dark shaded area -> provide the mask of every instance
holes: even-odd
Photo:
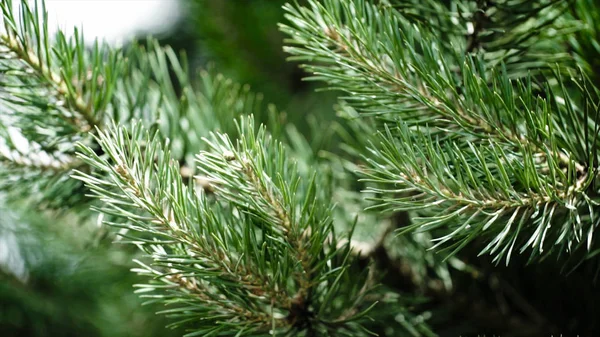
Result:
[[[525,256],[516,256],[509,266],[495,265],[490,259],[483,257],[476,258],[476,251],[466,255],[465,261],[470,262],[478,269],[472,273],[456,273],[453,278],[457,288],[452,294],[440,298],[436,301],[448,314],[433,315],[440,336],[498,335],[515,337],[561,335],[597,336],[600,331],[597,319],[599,298],[597,285],[593,282],[596,266],[585,265],[566,276],[561,265],[555,261],[547,261],[534,265],[527,266]]]

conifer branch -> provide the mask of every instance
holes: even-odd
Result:
[[[271,135],[254,120],[273,120],[274,109],[262,105],[261,96],[216,74],[200,72],[200,86],[192,80],[185,56],[152,40],[144,46],[134,42],[126,51],[98,44],[88,49],[79,30],[72,39],[59,32],[54,40],[48,35],[47,16],[42,0],[16,7],[8,0],[1,2],[6,33],[0,33],[0,100],[9,113],[0,117],[0,190],[11,190],[18,178],[26,198],[35,193],[61,210],[91,200],[107,226],[119,229],[120,241],[137,246],[143,254],[133,271],[145,278],[135,291],[152,303],[165,306],[160,312],[174,319],[172,327],[186,326],[190,336],[364,336],[369,314],[398,323],[409,335],[434,335],[423,323],[427,314],[412,316],[413,293],[438,296],[454,284],[446,263],[427,248],[447,250],[446,259],[469,244],[482,245],[478,251],[508,263],[516,253],[530,253],[530,262],[562,254],[579,263],[597,256],[600,203],[599,171],[600,91],[584,72],[594,68],[589,54],[597,45],[595,31],[586,31],[585,45],[571,44],[585,70],[575,72],[565,50],[564,32],[571,32],[573,21],[561,19],[569,0],[482,0],[445,2],[433,1],[314,0],[284,6],[288,23],[280,26],[289,37],[287,51],[304,65],[313,79],[345,92],[339,111],[348,120],[337,125],[343,154],[315,150],[293,126],[272,125]],[[8,131],[15,129],[32,146],[24,152]],[[537,314],[519,295],[511,296],[520,309]],[[585,5],[573,6],[574,14],[586,9],[590,1],[582,0]],[[355,229],[374,234],[355,239]],[[388,235],[393,230],[403,234],[392,242]],[[385,326],[386,335],[401,331]],[[276,139],[287,139],[292,151]],[[380,279],[385,289],[372,289]],[[561,67],[548,66],[558,60]]]
[[[139,124],[134,124],[130,134],[125,128],[113,128],[110,134],[97,130],[97,140],[108,157],[100,157],[88,147],[80,145],[81,159],[96,170],[94,174],[77,172],[74,177],[83,181],[104,204],[100,211],[119,220],[109,224],[152,236],[125,236],[152,257],[155,267],[144,267],[147,272],[176,287],[177,294],[190,293],[197,308],[173,309],[165,312],[176,312],[183,320],[201,315],[204,309],[219,315],[219,320],[208,319],[193,331],[224,330],[228,324],[236,324],[254,331],[296,329],[317,329],[336,315],[349,315],[346,305],[336,306],[331,301],[341,289],[352,289],[355,281],[345,285],[338,282],[347,273],[351,262],[349,244],[338,246],[332,227],[328,208],[323,205],[322,194],[315,190],[314,181],[304,188],[304,179],[289,177],[295,174],[292,166],[282,161],[285,154],[281,144],[273,143],[262,128],[256,132],[250,118],[241,121],[238,131],[241,138],[237,147],[223,134],[215,134],[209,144],[211,151],[202,153],[198,158],[200,172],[206,175],[214,185],[216,201],[211,201],[192,185],[184,185],[180,175],[180,168],[165,150],[158,136],[151,137]],[[179,304],[186,303],[182,298],[157,294],[150,297]],[[352,317],[348,317],[339,323],[343,327],[354,324]],[[159,291],[160,287],[149,285],[142,289]],[[352,304],[352,308],[359,308],[363,302]],[[254,172],[266,172],[260,177]],[[365,314],[352,311],[356,316]]]
[[[280,225],[282,231],[293,247],[296,259],[298,260],[302,270],[296,273],[300,288],[294,300],[304,302],[312,286],[311,281],[311,262],[307,255],[304,239],[308,233],[298,233],[299,225],[291,223],[293,220],[287,212],[284,205],[284,201],[274,196],[270,188],[265,184],[265,180],[272,181],[273,176],[260,179],[254,169],[252,164],[246,161],[241,163],[242,172],[254,187],[260,196],[266,200],[267,204],[272,210]]]
[[[235,132],[233,117],[238,114],[264,114],[261,97],[223,77],[205,71],[201,72],[201,88],[196,88],[186,64],[185,55],[178,56],[171,48],[159,46],[153,39],[144,46],[134,44],[126,52],[97,42],[90,48],[85,45],[82,33],[76,29],[73,37],[69,38],[60,30],[53,39],[48,31],[44,1],[36,0],[31,8],[27,2],[16,4],[4,0],[1,5],[5,30],[0,36],[0,51],[3,57],[0,61],[1,83],[0,99],[8,114],[0,118],[0,128],[14,128],[41,152],[51,153],[62,158],[75,158],[73,143],[77,141],[93,142],[88,133],[96,129],[103,130],[105,122],[112,120],[118,123],[126,124],[135,119],[141,119],[166,138],[170,138],[174,157],[184,166],[192,166],[193,157],[203,146],[200,135],[206,135],[209,131],[219,129],[225,132]],[[19,152],[20,164],[36,162],[36,154]],[[68,174],[78,163],[73,160],[73,166],[58,165],[65,170],[54,170],[53,178]],[[17,146],[9,141],[7,153],[17,153]],[[4,159],[6,165],[17,165],[12,155]],[[55,195],[44,195],[45,200],[57,199]],[[171,70],[176,77],[174,82],[170,75]],[[88,199],[82,198],[78,202],[86,203]],[[11,169],[11,175],[19,172]]]
[[[28,50],[26,46],[20,45],[11,33],[7,35],[0,36],[0,46],[4,46],[10,51],[14,53],[19,60],[23,60],[32,72],[52,85],[56,92],[55,97],[59,102],[63,101],[67,101],[71,107],[81,115],[87,124],[87,126],[77,119],[71,118],[67,120],[83,132],[87,132],[98,125],[98,121],[92,116],[90,106],[85,103],[81,95],[76,93],[74,97],[71,97],[65,79],[48,69],[32,51]]]
[[[323,64],[304,64],[313,75],[308,79],[325,81],[334,89],[340,89],[350,94],[345,100],[365,115],[374,115],[386,121],[400,119],[412,126],[428,127],[432,133],[447,138],[482,141],[492,139],[514,149],[524,146],[531,146],[533,151],[545,156],[545,146],[534,137],[524,136],[519,125],[524,124],[529,127],[540,128],[548,126],[527,124],[527,112],[535,113],[537,101],[520,102],[519,95],[535,96],[530,82],[519,83],[515,86],[507,77],[506,72],[493,70],[488,76],[485,63],[468,58],[464,63],[449,64],[447,60],[461,60],[461,56],[454,51],[445,50],[437,43],[437,39],[425,28],[412,25],[390,8],[381,9],[360,1],[351,4],[329,1],[324,5],[313,3],[311,9],[297,9],[287,5],[288,18],[294,26],[281,25],[281,29],[293,38],[286,50],[293,55],[290,60],[313,61],[316,55]],[[573,161],[572,156],[559,152],[552,154],[566,165]],[[361,15],[368,19],[363,25],[347,19],[353,15]],[[463,78],[459,79],[450,69],[459,68]],[[515,114],[513,109],[526,110],[525,114]],[[540,133],[535,130],[527,130],[527,133]],[[579,163],[575,163],[582,172],[583,166]],[[540,124],[549,122],[532,120]],[[372,32],[364,27],[374,27]]]
[[[100,125],[104,111],[110,100],[116,84],[118,74],[122,66],[121,53],[109,51],[107,46],[100,47],[96,44],[93,51],[88,51],[84,45],[83,36],[76,29],[74,38],[67,38],[61,31],[56,37],[56,42],[51,43],[51,37],[47,25],[47,14],[44,1],[35,1],[33,11],[25,1],[15,7],[12,1],[8,0],[1,3],[5,33],[0,36],[0,46],[4,49],[5,57],[2,62],[7,71],[6,79],[10,81],[5,86],[11,94],[20,99],[11,101],[11,107],[18,109],[30,102],[40,101],[40,97],[26,95],[26,90],[42,92],[49,91],[43,96],[51,96],[53,100],[45,102],[47,110],[55,110],[52,116],[61,118],[80,132],[87,132]],[[15,10],[19,11],[19,23],[15,17]]]
[[[472,239],[475,234],[469,229],[479,224],[483,225],[483,230],[494,231],[492,225],[498,221],[508,221],[503,235],[508,235],[513,220],[535,217],[542,208],[545,221],[550,221],[554,212],[561,209],[568,209],[572,212],[585,212],[589,209],[597,207],[597,202],[591,200],[588,195],[591,177],[587,175],[579,177],[575,174],[564,183],[555,173],[560,171],[557,165],[552,168],[554,179],[535,177],[538,173],[532,168],[534,159],[530,154],[524,154],[524,164],[508,159],[508,155],[491,143],[480,149],[471,146],[472,153],[462,153],[460,149],[443,146],[427,139],[406,137],[394,141],[388,128],[387,135],[383,138],[381,150],[373,150],[373,157],[381,159],[376,161],[370,160],[375,170],[367,174],[372,181],[398,187],[391,189],[371,189],[384,194],[394,193],[394,197],[384,197],[378,207],[390,208],[394,210],[424,210],[423,215],[416,224],[407,229],[433,229],[458,217],[465,216],[465,221],[458,221],[462,224],[455,232],[443,238],[442,242],[447,242],[462,230],[467,237]],[[591,224],[584,225],[591,231],[596,220],[592,212]],[[522,193],[513,186],[523,184],[528,187]],[[476,157],[482,167],[466,158]],[[529,182],[522,180],[514,183],[514,179],[535,179]],[[510,235],[518,235],[521,225],[519,229],[511,231]],[[495,158],[495,163],[486,163],[487,158]],[[398,133],[404,135],[409,134],[406,129]],[[453,163],[451,168],[447,167],[449,161]],[[587,245],[592,243],[589,235]],[[496,172],[494,168],[501,168],[500,172]],[[503,220],[503,215],[511,217]],[[539,246],[540,254],[544,248]],[[546,225],[542,219],[542,228]],[[498,237],[495,241],[503,242]],[[397,158],[404,158],[402,162]]]
[[[150,297],[179,307],[164,312],[180,319],[176,325],[193,318],[204,320],[191,334],[226,334],[233,323],[239,327],[240,334],[328,329],[335,325],[340,331],[357,329],[357,320],[365,315],[363,303],[352,296],[357,279],[347,277],[352,266],[349,244],[339,244],[333,232],[330,209],[313,197],[319,195],[313,181],[305,200],[295,199],[300,177],[291,178],[296,185],[276,188],[264,180],[289,174],[287,167],[281,167],[269,177],[263,175],[262,168],[246,167],[246,178],[254,181],[256,191],[242,194],[245,203],[257,198],[260,204],[255,213],[220,196],[215,201],[206,199],[195,187],[183,184],[182,175],[192,175],[184,169],[190,155],[205,147],[199,138],[212,130],[220,130],[218,137],[235,136],[244,130],[246,137],[254,136],[253,125],[232,129],[233,116],[261,111],[260,96],[218,76],[202,73],[203,87],[201,91],[193,89],[184,57],[180,61],[174,52],[151,41],[147,47],[133,46],[127,54],[127,64],[121,62],[121,51],[97,47],[88,52],[84,47],[83,38],[76,30],[74,40],[69,40],[59,31],[56,46],[49,45],[44,5],[31,11],[26,5],[19,8],[25,20],[21,27],[14,24],[12,4],[3,2],[3,14],[9,37],[5,42],[9,57],[0,64],[7,69],[4,86],[11,93],[1,98],[15,110],[7,126],[20,125],[24,135],[45,150],[70,156],[73,150],[64,146],[80,139],[78,165],[62,194],[79,181],[85,182],[88,191],[101,200],[102,206],[95,209],[104,213],[108,224],[128,230],[123,240],[138,245],[154,263],[140,273],[153,275],[159,282],[142,286],[142,291],[156,291]],[[54,185],[74,168],[68,167],[66,172],[49,172],[45,187],[54,192]],[[57,135],[42,134],[36,127],[41,119],[57,130]],[[262,149],[267,145],[264,128],[253,146]],[[124,127],[105,127],[104,120],[132,126],[131,133]],[[285,231],[285,235],[270,237],[269,228]],[[343,314],[344,322],[326,324]],[[173,71],[181,91],[173,83],[169,70]],[[142,124],[151,128],[155,136],[149,137]],[[85,71],[88,60],[92,66],[92,74]],[[354,302],[350,304],[340,294],[348,295]],[[269,213],[270,219],[255,217]],[[172,139],[165,146],[161,145],[165,139]],[[56,197],[53,193],[46,193],[47,198]],[[263,152],[263,160],[272,160]],[[34,77],[24,75],[33,71]],[[108,82],[110,86],[97,89]],[[160,291],[167,288],[172,294]]]
[[[8,152],[4,152],[2,148],[0,148],[0,162],[3,162],[3,165],[9,167],[13,166],[22,168],[23,169],[29,169],[38,170],[42,172],[52,172],[54,173],[67,172],[81,164],[78,161],[70,158],[65,158],[61,159],[57,158],[53,158],[46,153],[34,155],[30,154],[26,157],[14,151]]]
[[[304,66],[313,74],[309,79],[322,81],[351,95],[342,98],[363,115],[375,115],[387,129],[370,147],[372,152],[364,155],[372,168],[366,171],[367,181],[378,184],[367,191],[377,193],[378,208],[392,211],[416,211],[419,220],[406,230],[437,230],[445,225],[452,228],[440,238],[438,246],[451,240],[456,251],[480,235],[491,237],[490,242],[482,251],[510,258],[510,253],[517,242],[521,243],[523,252],[527,247],[535,248],[531,258],[545,255],[550,247],[560,246],[558,250],[572,252],[575,246],[590,250],[596,222],[597,194],[593,182],[597,173],[596,159],[597,138],[588,136],[598,131],[598,114],[597,91],[588,86],[585,78],[573,76],[570,84],[583,98],[583,104],[573,99],[559,73],[555,76],[559,86],[536,87],[530,79],[511,81],[505,67],[499,71],[488,66],[484,60],[461,56],[462,50],[447,50],[430,30],[410,23],[392,8],[374,6],[362,1],[345,2],[333,0],[322,3],[310,2],[309,7],[285,6],[291,25],[282,25],[281,29],[291,37],[287,51],[293,55],[291,59],[311,62]],[[566,223],[561,229],[549,230],[554,221]],[[548,235],[553,242],[546,248],[544,241]],[[361,22],[349,19],[356,16],[364,18]],[[587,232],[587,239],[582,240],[581,231]],[[582,223],[582,216],[590,220]]]

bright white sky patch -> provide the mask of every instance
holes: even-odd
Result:
[[[112,44],[121,44],[136,36],[148,34],[155,34],[169,30],[177,21],[180,15],[180,5],[179,0],[46,0],[50,30],[58,26],[66,33],[71,33],[74,27],[79,27],[83,29],[86,42],[90,43],[96,38],[103,39]]]

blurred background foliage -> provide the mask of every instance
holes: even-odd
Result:
[[[62,216],[44,216],[20,211],[21,205],[11,204],[7,207],[0,206],[0,283],[0,331],[2,336],[164,336],[177,336],[182,334],[165,328],[167,321],[161,316],[156,316],[152,308],[143,306],[137,294],[133,293],[132,285],[138,282],[137,275],[130,272],[132,251],[97,238],[98,230],[81,225],[74,219]]]
[[[302,80],[305,74],[296,63],[286,61],[287,56],[283,50],[285,36],[278,30],[278,24],[284,20],[282,7],[288,0],[234,0],[222,1],[200,0],[182,1],[182,12],[185,16],[170,34],[160,37],[161,42],[171,46],[176,50],[185,51],[190,60],[191,69],[211,67],[236,82],[250,85],[253,91],[263,94],[266,102],[275,104],[279,110],[284,112],[285,119],[306,133],[307,139],[311,139],[309,121],[315,116],[321,123],[334,120],[333,107],[337,99],[337,93],[331,91],[315,94],[316,85]]]

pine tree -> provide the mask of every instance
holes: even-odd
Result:
[[[81,29],[50,36],[44,1],[15,3],[1,0],[4,30],[0,35],[0,184],[12,208],[38,212],[55,223],[53,231],[72,234],[80,246],[75,251],[97,254],[92,268],[127,263],[142,281],[133,287],[151,309],[167,317],[169,326],[187,336],[427,336],[484,333],[530,336],[562,332],[592,333],[600,331],[590,311],[567,323],[551,321],[558,311],[546,312],[498,275],[509,277],[515,268],[543,268],[537,281],[552,276],[545,288],[546,301],[563,301],[550,290],[577,274],[578,289],[563,295],[579,294],[578,303],[594,308],[594,281],[599,270],[596,228],[600,222],[598,174],[599,93],[598,58],[600,12],[591,0],[464,0],[440,1],[312,0],[284,5],[285,21],[278,27],[286,36],[284,51],[306,71],[307,80],[323,82],[325,88],[341,92],[334,121],[315,121],[305,133],[259,95],[211,70],[191,71],[185,56],[151,39],[118,49],[99,42],[86,48]],[[474,293],[472,284],[489,283],[489,292]],[[26,276],[2,273],[19,285]],[[128,244],[131,248],[105,244],[111,241]],[[83,224],[73,235],[71,222]],[[503,299],[490,306],[489,295]]]

